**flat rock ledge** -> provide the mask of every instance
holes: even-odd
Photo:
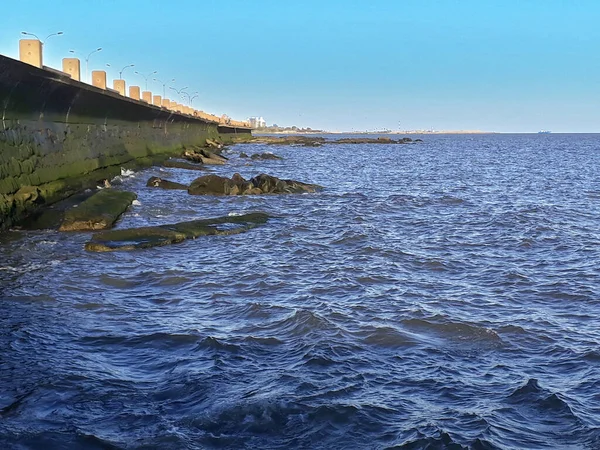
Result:
[[[228,216],[190,221],[166,225],[106,231],[94,234],[89,242],[85,243],[85,249],[94,252],[125,251],[161,246],[178,243],[188,239],[194,239],[201,236],[216,235],[230,235],[242,233],[266,223],[270,217],[267,213],[256,212],[235,216]]]
[[[110,229],[121,215],[132,203],[137,197],[136,193],[109,189],[105,189],[99,191],[78,205],[67,210],[61,225],[58,231],[89,231]]]
[[[197,178],[189,185],[188,192],[191,195],[251,195],[274,194],[286,194],[313,193],[323,189],[320,185],[304,183],[293,180],[282,180],[276,177],[265,174],[261,174],[249,180],[245,180],[238,172],[230,178],[214,175],[208,175]]]

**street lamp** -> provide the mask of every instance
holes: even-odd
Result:
[[[126,69],[130,67],[134,67],[135,65],[133,64],[129,64],[131,65],[128,65],[122,68],[122,69],[119,73],[119,79],[122,79],[122,74],[125,70]]]
[[[182,98],[184,95],[187,95],[188,100],[188,104],[191,108],[191,103],[193,98],[197,97],[198,91],[197,91],[192,94],[186,92],[182,92],[181,94]]]
[[[147,92],[148,88],[148,77],[149,77],[159,72],[155,71],[147,75],[145,75],[137,71],[134,72],[134,73],[142,76],[145,80],[145,89]]]
[[[61,35],[65,34],[62,31],[50,34],[43,40],[42,40],[36,35],[35,34],[23,31],[22,30],[21,34],[35,37],[38,40],[42,43],[42,46],[46,40],[47,41],[50,37],[55,36]]]
[[[154,78],[153,81],[156,81],[162,84],[163,88],[163,98],[166,98],[166,84],[168,83],[165,83],[162,81],[158,79]],[[175,78],[173,78],[173,79],[168,82],[171,83],[175,82]]]
[[[190,107],[193,107],[193,100],[198,97],[198,93],[196,92],[190,99]]]
[[[86,65],[86,79],[87,77],[89,82],[89,60],[92,54],[102,51],[102,48],[97,48],[97,49],[90,52],[85,59]],[[73,50],[71,50],[68,52],[75,54],[80,54],[80,53]]]
[[[185,87],[178,90],[177,89],[173,87],[168,87],[173,90],[178,93],[177,94],[181,96],[181,94],[184,90],[188,88],[189,87]]]

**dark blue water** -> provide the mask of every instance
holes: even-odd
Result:
[[[145,182],[152,174],[189,183],[198,173],[152,168],[124,180],[122,187],[138,191],[140,202],[124,216],[118,227],[158,224],[251,211],[265,211],[277,216],[264,226],[236,236],[213,236],[146,251],[94,254],[82,250],[89,234],[62,234],[53,231],[11,232],[0,235],[0,448],[25,449],[365,448],[452,449],[599,449],[600,441],[600,135],[489,135],[481,136],[427,136],[421,145],[325,146],[319,148],[247,146],[230,148],[231,164],[212,169],[216,173],[252,176],[262,172],[326,186],[322,193],[295,196],[203,197],[145,188]],[[281,161],[249,162],[235,155],[269,150],[286,157]]]

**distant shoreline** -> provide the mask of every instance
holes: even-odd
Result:
[[[389,131],[385,132],[369,131],[327,131],[323,130],[317,131],[274,131],[260,130],[254,129],[252,133],[267,135],[295,135],[293,134],[307,135],[316,134],[314,135],[325,134],[342,134],[373,135],[403,135],[412,134],[419,135],[442,134],[497,134],[497,132],[490,131],[468,130],[456,130],[434,131],[417,130],[403,131]]]

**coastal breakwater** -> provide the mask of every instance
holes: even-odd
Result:
[[[234,138],[251,138],[251,131],[249,127],[221,123],[160,107],[77,81],[58,71],[43,69],[0,55],[0,230],[8,228],[42,205],[53,203],[85,188],[95,186],[99,181],[119,174],[122,167],[145,166],[180,152],[185,146],[204,146],[208,139],[227,143]]]

